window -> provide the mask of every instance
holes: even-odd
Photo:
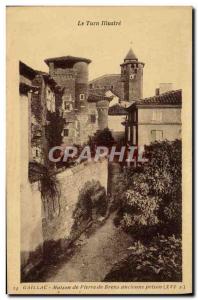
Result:
[[[63,135],[66,136],[70,135],[69,134],[69,129],[64,129],[63,131]]]
[[[158,110],[153,110],[152,117],[152,121],[162,121],[162,111]]]
[[[65,101],[64,102],[64,109],[65,111],[69,111],[72,110],[72,105],[69,103]]]
[[[91,123],[95,123],[96,122],[96,118],[95,114],[94,114],[90,115],[90,117]]]
[[[83,100],[85,100],[85,94],[80,94],[80,98],[81,102]]]
[[[40,156],[39,155],[39,152],[37,148],[35,152],[36,157]]]
[[[112,84],[111,87],[112,91],[114,88],[114,86]]]
[[[163,131],[161,130],[151,130],[151,140],[152,142],[156,141],[160,141],[163,140]]]
[[[134,70],[135,74],[137,74],[137,69]]]
[[[64,102],[64,109],[67,110],[68,109],[68,105],[67,102]]]
[[[130,79],[134,79],[135,77],[134,73],[133,75],[132,73],[130,76]]]

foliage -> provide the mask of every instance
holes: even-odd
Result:
[[[60,115],[58,111],[52,113],[51,112],[47,112],[47,116],[48,124],[47,124],[45,129],[46,135],[47,141],[48,139],[48,144],[49,148],[53,148],[52,147],[61,145],[62,141],[62,133],[64,125],[64,120]]]
[[[76,226],[81,224],[84,221],[92,220],[96,217],[105,215],[107,208],[107,200],[105,188],[101,186],[100,182],[99,181],[91,180],[93,181],[88,181],[80,191],[79,194],[78,202],[75,210],[73,214],[75,221]]]
[[[50,175],[50,173],[48,169],[43,175],[40,180],[39,188],[41,193],[41,197],[44,203],[44,207],[48,210],[48,214],[51,218],[53,214],[52,212],[53,211],[54,213],[56,210],[57,207],[60,214],[60,205],[59,201],[60,195],[60,190],[58,181],[54,175]],[[52,211],[51,210],[52,207]]]
[[[40,98],[41,97],[40,93],[36,94],[37,93],[32,93],[31,110],[32,115],[35,116],[36,121],[37,119],[38,124],[41,124],[42,122],[42,106]]]
[[[95,148],[98,146],[104,146],[108,148],[112,146],[115,142],[115,141],[110,130],[107,128],[106,128],[102,130],[98,130],[93,137],[89,137],[88,145],[91,147],[92,151],[95,151]]]
[[[147,195],[143,195],[140,193],[133,190],[129,190],[124,193],[124,204],[123,202],[124,209],[123,218],[120,224],[124,227],[132,227],[134,231],[136,227],[137,229],[141,226],[156,225],[159,221],[156,212],[158,211],[159,207],[155,198]]]
[[[111,211],[114,211],[121,207],[121,200],[125,191],[126,191],[128,185],[127,183],[127,179],[128,177],[124,175],[124,173],[113,174],[116,184],[114,184],[111,200]]]
[[[120,201],[119,220],[123,227],[127,229],[132,229],[132,226],[136,224],[148,226],[159,225],[175,232],[181,233],[182,200],[181,179],[181,141],[177,140],[172,142],[166,141],[160,142],[156,142],[145,148],[146,154],[149,162],[135,169],[130,169],[123,176],[125,184],[125,188],[127,191],[123,193],[123,187],[119,194],[120,196]]]
[[[117,263],[110,272],[105,278],[104,281],[108,281],[112,282],[116,281],[133,282],[177,282],[182,281],[182,262],[181,239],[178,239],[173,235],[167,238],[163,236],[157,235],[152,241],[147,244],[143,244],[139,241],[134,243],[129,249],[131,253],[128,257]]]

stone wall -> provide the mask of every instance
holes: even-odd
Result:
[[[40,263],[42,259],[43,244],[42,221],[42,205],[41,194],[38,186],[38,182],[31,184],[27,180],[27,182],[21,185],[21,210],[20,208],[21,216],[21,267],[24,273],[28,272],[34,267]]]
[[[120,74],[108,74],[97,78],[89,82],[89,87],[90,91],[93,89],[99,89],[103,88],[105,91],[109,91],[110,90],[114,94],[120,98],[120,100],[124,100],[124,93],[123,84],[121,81]]]
[[[42,208],[41,201],[41,196],[38,187],[38,183],[30,184],[28,177],[28,170],[29,158],[31,158],[31,122],[30,118],[31,102],[31,93],[20,95],[20,116],[21,120],[20,125],[20,190],[21,199],[20,212],[21,229],[20,232],[21,260],[21,264],[22,268],[26,268],[28,265],[28,270],[34,265],[38,264],[40,261],[40,257],[38,254],[42,253],[43,236],[42,235],[42,225],[41,212]]]
[[[73,215],[77,203],[80,190],[83,188],[87,181],[94,180],[99,181],[103,187],[107,190],[107,181],[108,171],[107,172],[108,165],[106,159],[96,163],[92,162],[83,163],[75,167],[66,170],[60,173],[56,176],[59,183],[60,191],[61,192],[59,201],[59,205],[55,205],[56,207],[53,218],[48,218],[46,210],[45,216],[43,219],[43,236],[45,241],[58,241],[63,240],[69,238],[72,226],[74,222]]]
[[[51,242],[57,247],[58,243],[67,241],[70,237],[71,229],[74,223],[73,214],[78,201],[79,193],[86,183],[92,180],[99,181],[102,186],[107,190],[108,164],[106,158],[98,162],[86,162],[72,168],[63,171],[55,175],[60,193],[59,202],[57,198],[53,204],[49,199],[45,202],[41,197],[39,182],[30,183],[28,180],[21,185],[21,262],[22,274],[26,274],[39,264],[43,258],[44,245],[48,244],[48,248],[51,243],[46,242]]]
[[[98,127],[98,114],[95,103],[88,103],[88,105],[84,112],[83,111],[75,113],[74,112],[69,114],[68,119],[69,117],[72,121],[67,123],[64,128],[68,128],[68,136],[64,136],[64,132],[62,133],[63,137],[63,143],[67,145],[78,144],[82,145],[83,144],[88,142],[89,138],[89,136],[93,136],[96,131],[97,131]],[[91,116],[95,116],[95,117],[94,121],[91,120]],[[67,121],[67,117],[66,115],[66,119]]]

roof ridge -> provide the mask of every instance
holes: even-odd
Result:
[[[176,92],[182,91],[182,89],[176,89],[178,90],[173,90],[162,93],[162,94],[150,96],[145,98],[142,98],[136,101],[139,101],[137,102],[147,100],[153,98],[159,98],[165,95],[177,93]]]
[[[163,93],[159,95],[156,95],[142,99],[136,100],[130,107],[134,106],[135,105],[155,105],[181,105],[182,103],[182,89],[177,89],[179,90],[174,90]]]

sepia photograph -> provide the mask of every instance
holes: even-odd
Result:
[[[192,101],[192,6],[134,7],[47,7],[10,7],[7,11],[7,158],[11,158],[7,164],[7,281],[9,294],[187,294],[192,293]]]

